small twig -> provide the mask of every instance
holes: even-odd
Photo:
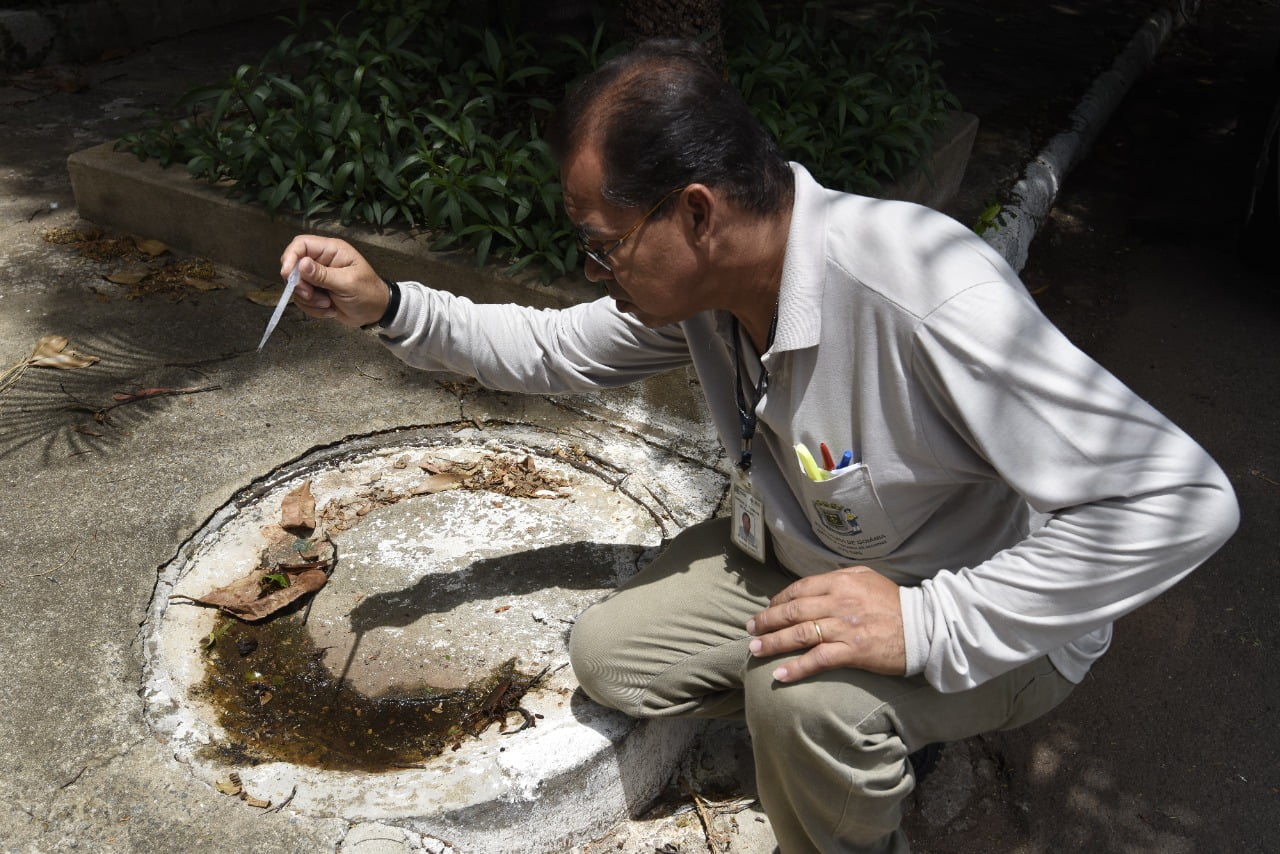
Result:
[[[42,577],[59,571],[66,567],[75,557],[81,544],[77,543],[68,557],[58,566],[45,571],[40,572],[27,575],[25,577],[29,578]]]
[[[647,484],[642,484],[645,490],[662,508],[673,521],[678,521],[678,518],[668,505],[663,501],[661,497],[654,492]]]
[[[1250,470],[1252,475],[1265,482],[1274,486],[1280,486],[1280,482],[1266,476],[1259,470]]]
[[[291,802],[297,791],[297,785],[295,784],[287,797],[278,805],[264,809],[261,814],[264,815],[268,813],[278,812]]]
[[[172,389],[152,390],[147,393],[134,394],[101,407],[94,407],[72,396],[60,383],[60,387],[67,396],[76,401],[77,405],[67,408],[77,411],[86,411],[92,413],[95,421],[101,423],[105,421],[108,412],[114,408],[142,401],[163,397],[189,395],[223,389],[221,385]]]
[[[379,376],[373,375],[366,372],[360,366],[356,366],[358,373],[362,376],[379,381],[381,381],[385,378]]]
[[[16,384],[30,364],[30,359],[24,359],[23,361],[7,369],[2,373],[0,373],[0,392],[4,391]]]
[[[711,818],[704,806],[702,798],[696,792],[690,792],[697,813],[704,830],[708,850],[713,854],[720,854],[719,835],[713,828]]]
[[[715,811],[717,815],[735,815],[742,812],[750,807],[758,801],[754,798],[744,798],[736,802],[727,803],[716,807]]]

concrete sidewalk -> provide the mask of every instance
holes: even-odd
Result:
[[[684,372],[616,393],[551,399],[495,394],[402,367],[369,335],[287,314],[265,352],[253,352],[269,311],[245,297],[269,283],[219,267],[219,290],[127,297],[128,288],[102,281],[117,268],[43,239],[49,228],[80,228],[63,163],[70,153],[115,138],[189,88],[257,59],[281,34],[266,18],[165,40],[121,58],[73,66],[46,67],[10,76],[0,89],[0,359],[6,367],[23,359],[42,335],[65,335],[79,352],[102,357],[92,368],[62,371],[32,368],[0,396],[0,552],[6,556],[0,582],[0,765],[0,850],[34,852],[71,850],[157,852],[442,850],[423,839],[379,823],[307,817],[287,808],[266,815],[216,791],[190,771],[148,727],[140,698],[148,614],[159,572],[194,545],[189,539],[246,488],[309,454],[352,437],[419,426],[528,424],[559,436],[601,437],[615,431],[670,457],[723,469],[723,455],[701,416],[698,388]],[[1038,11],[1061,47],[1050,70],[1018,50],[977,50],[982,14],[953,3],[947,55],[963,101],[982,121],[969,178],[952,212],[968,223],[990,198],[1011,199],[1009,188],[1145,22],[1148,12],[1167,7],[1154,2],[1079,3],[1080,16]],[[911,821],[922,833],[938,832],[973,803],[994,798],[1011,808],[1017,799],[996,779],[1001,759],[964,747],[946,756]],[[704,792],[749,798],[749,747],[735,727],[716,727],[683,769]],[[706,845],[699,816],[687,801],[647,819],[628,822],[583,850],[650,851],[669,843],[686,852]],[[736,852],[769,851],[767,823],[751,810],[715,817]],[[147,388],[208,389],[131,403],[112,396]],[[1141,723],[1117,722],[1125,737],[1143,737]],[[1025,91],[1034,79],[1067,89]],[[992,75],[1019,83],[994,92]],[[1027,122],[1027,102],[1039,99],[1034,122]],[[1032,230],[1044,211],[1026,214]]]

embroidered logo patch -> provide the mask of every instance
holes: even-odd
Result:
[[[843,506],[837,503],[820,499],[814,499],[813,504],[818,517],[826,528],[835,534],[848,535],[855,535],[862,532],[857,516],[851,508]]]

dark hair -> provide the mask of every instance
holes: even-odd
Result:
[[[691,183],[702,183],[726,193],[728,198],[755,214],[774,214],[792,201],[794,176],[775,142],[756,119],[739,93],[709,64],[697,42],[681,39],[651,39],[600,67],[571,92],[554,116],[548,135],[553,152],[561,162],[585,143],[599,146],[604,166],[603,196],[613,204],[636,208],[652,206],[666,192]]]

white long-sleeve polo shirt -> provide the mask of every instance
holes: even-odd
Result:
[[[1067,678],[1078,682],[1110,643],[1112,622],[1170,587],[1211,555],[1235,531],[1239,512],[1228,479],[1201,447],[1067,340],[1040,312],[1013,271],[984,241],[952,220],[922,206],[837,193],[823,188],[795,165],[796,191],[781,285],[775,341],[760,361],[769,372],[768,393],[758,402],[752,473],[779,561],[801,577],[853,565],[868,565],[899,583],[909,675],[922,674],[940,691],[962,691],[1045,653]],[[671,326],[649,330],[605,299],[561,310],[482,304],[406,282],[400,312],[384,332],[392,352],[411,365],[469,375],[496,389],[556,394],[622,385],[690,362],[698,375],[721,441],[735,458],[739,444],[731,318],[726,312],[706,312]],[[796,443],[852,451],[855,463],[824,482],[811,481],[795,458]],[[1049,519],[1032,529],[1028,507]]]

